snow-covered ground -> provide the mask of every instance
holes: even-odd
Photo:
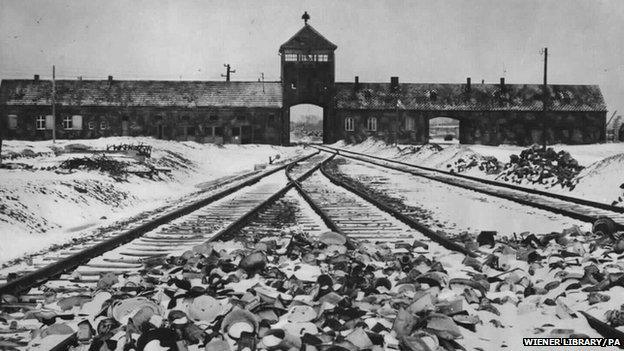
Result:
[[[579,226],[585,231],[591,230],[591,225],[583,222],[542,210],[522,205],[512,201],[485,195],[474,191],[455,187],[439,182],[393,170],[387,170],[361,162],[353,161],[339,166],[341,172],[353,178],[365,182],[373,182],[376,189],[393,198],[402,200],[405,205],[412,206],[424,212],[418,218],[424,224],[435,231],[439,230],[450,235],[457,235],[465,231],[477,234],[481,231],[497,231],[500,236],[512,238],[515,234],[519,235],[524,232],[541,233],[557,232],[564,228]]]
[[[202,189],[216,179],[253,171],[255,165],[266,165],[271,157],[278,155],[283,159],[303,155],[303,149],[263,145],[218,145],[159,140],[150,138],[115,137],[90,140],[60,140],[55,143],[48,141],[4,141],[2,152],[4,165],[20,166],[15,169],[0,168],[0,262],[5,262],[24,254],[41,250],[53,244],[66,242],[72,238],[80,237],[88,230],[174,202]],[[147,162],[170,171],[159,174],[154,180],[131,174],[121,181],[104,172],[84,170],[69,172],[58,167],[62,162],[71,158],[94,157],[90,154],[58,152],[73,144],[81,144],[96,150],[103,150],[107,145],[140,144],[152,145],[152,156]],[[131,163],[133,167],[141,167],[142,163],[131,157],[120,155],[110,155],[114,160]]]
[[[624,143],[611,143],[607,144],[575,145],[556,145],[550,146],[556,151],[564,150],[570,153],[585,169],[577,176],[578,184],[573,190],[563,189],[559,186],[551,187],[536,185],[523,185],[553,192],[610,204],[623,194],[620,185],[624,183]],[[391,158],[405,162],[447,171],[451,165],[461,158],[467,160],[473,157],[480,159],[487,157],[494,157],[499,161],[504,163],[508,162],[512,154],[518,154],[527,147],[508,145],[495,146],[479,145],[437,145],[429,144],[421,147],[409,145],[389,145],[383,142],[369,139],[359,144],[347,144],[341,141],[332,145],[338,147],[382,157]],[[495,180],[497,174],[487,174],[475,167],[463,173],[468,175]]]

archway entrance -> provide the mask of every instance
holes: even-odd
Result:
[[[323,143],[323,108],[319,106],[310,104],[299,104],[290,107],[289,113],[290,117],[290,139],[291,143]]]
[[[460,137],[460,120],[448,117],[437,117],[429,119],[429,143],[448,144],[458,144]]]

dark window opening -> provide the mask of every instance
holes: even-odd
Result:
[[[18,128],[18,120],[17,115],[8,115],[8,128],[13,130]]]
[[[218,137],[222,137],[223,135],[223,127],[213,127],[213,136]]]
[[[215,114],[211,114],[209,117],[209,121],[217,121],[218,119],[217,115]]]
[[[123,116],[122,117],[122,121],[128,121],[129,119],[130,118],[126,115],[125,115]]]
[[[235,137],[240,136],[240,127],[232,127],[231,132],[232,132],[232,136]]]
[[[196,127],[191,126],[187,127],[187,135],[195,135],[195,128]]]

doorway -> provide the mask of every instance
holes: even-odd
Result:
[[[323,115],[324,111],[322,107],[311,104],[300,104],[290,107],[290,141],[293,143],[315,143],[319,144],[323,142]]]
[[[460,144],[460,120],[448,117],[436,117],[429,120],[429,142],[439,144]]]

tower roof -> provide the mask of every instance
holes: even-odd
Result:
[[[290,39],[280,46],[280,52],[286,49],[325,49],[334,50],[338,47],[329,41],[309,24],[305,24],[303,28],[302,28],[294,35]]]

